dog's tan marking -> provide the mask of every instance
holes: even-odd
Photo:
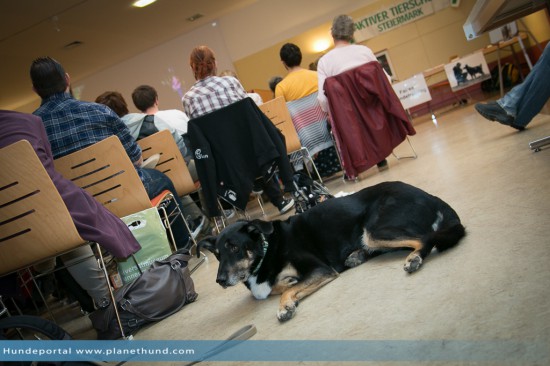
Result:
[[[229,286],[233,286],[242,281],[245,281],[248,277],[249,271],[252,261],[250,258],[245,258],[235,263],[235,265],[229,268],[227,272],[228,284]]]
[[[385,240],[376,240],[371,237],[369,233],[365,229],[363,237],[363,244],[366,250],[372,249],[397,248],[412,248],[413,252],[408,255],[405,262],[404,269],[408,272],[412,272],[418,269],[422,263],[422,259],[420,256],[420,251],[423,246],[422,242],[418,239],[407,239]]]
[[[316,291],[320,288],[338,277],[338,273],[335,271],[331,274],[319,274],[313,275],[303,281],[299,282],[282,293],[280,300],[279,309],[277,313],[277,318],[281,321],[285,321],[291,319],[294,315],[299,301]]]
[[[292,265],[288,264],[277,276],[275,284],[273,285],[271,294],[281,294],[287,289],[295,285],[298,281],[298,274],[296,270]]]

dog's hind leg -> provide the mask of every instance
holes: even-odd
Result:
[[[365,238],[366,238],[365,243],[369,250],[399,249],[400,248],[412,248],[413,252],[409,254],[405,261],[404,270],[407,272],[411,273],[419,269],[422,265],[423,259],[426,255],[426,248],[422,240],[410,238],[411,239],[399,239],[391,240],[377,239],[373,238],[371,234],[366,233]],[[385,230],[392,231],[390,228]]]
[[[283,322],[291,319],[294,315],[299,302],[301,300],[312,293],[316,291],[321,287],[338,277],[338,273],[328,266],[327,268],[318,269],[309,275],[305,277],[295,285],[289,288],[283,292],[280,299],[279,308],[277,312],[277,317],[279,321]]]

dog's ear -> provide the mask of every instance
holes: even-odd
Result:
[[[272,233],[274,229],[273,226],[272,222],[259,220],[256,219],[249,222],[249,224],[247,227],[248,233],[257,232],[268,235]]]
[[[200,252],[201,248],[204,248],[208,250],[214,254],[219,261],[219,252],[216,247],[216,237],[214,236],[208,236],[210,237],[203,238],[197,245],[197,257],[200,257]]]

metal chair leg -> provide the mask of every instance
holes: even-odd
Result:
[[[398,160],[410,158],[411,159],[416,159],[418,156],[413,146],[408,137],[407,135],[406,138],[406,139],[413,153],[413,155],[409,156],[403,156],[401,157],[396,154],[392,150],[392,155]]]

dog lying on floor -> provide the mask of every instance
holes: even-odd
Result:
[[[282,294],[277,315],[278,321],[286,321],[294,316],[299,301],[337,277],[340,272],[365,262],[368,257],[390,250],[413,248],[405,261],[404,270],[410,273],[418,270],[433,248],[443,251],[456,245],[465,234],[465,229],[455,211],[444,201],[404,182],[384,182],[345,197],[330,199],[298,215],[291,216],[285,221],[278,220],[267,222],[258,220],[237,222],[227,227],[216,237],[206,238],[198,244],[199,249],[206,248],[218,258],[219,264],[216,281],[224,288],[243,282],[257,299],[264,299],[271,294]]]

